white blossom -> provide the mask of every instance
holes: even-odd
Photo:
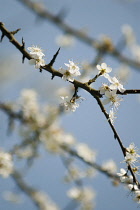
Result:
[[[29,60],[29,64],[34,65],[36,69],[40,68],[41,66],[45,66],[45,60],[42,58],[45,56],[43,52],[42,53],[42,49],[36,46],[34,46],[26,48],[30,51],[30,55],[32,56],[32,59]]]
[[[43,54],[45,53],[43,53],[41,48],[33,45],[34,46],[26,48],[30,51],[31,56],[35,59],[41,58],[46,55]]]
[[[73,82],[74,80],[74,76],[75,75],[71,74],[71,72],[62,68],[60,68],[59,71],[63,74],[62,78],[64,81],[69,80],[67,81]]]
[[[133,45],[136,41],[135,35],[133,30],[131,26],[127,24],[126,24],[122,26],[122,32],[126,40],[127,45],[129,46]]]
[[[21,92],[21,94],[19,100],[19,104],[21,107],[23,114],[25,118],[29,118],[31,117],[35,118],[36,115],[39,111],[39,106],[37,102],[37,94],[34,90],[30,89],[23,89]]]
[[[137,152],[138,150],[134,143],[132,143],[129,145],[130,146],[126,148],[127,153],[128,153],[134,156],[139,157],[140,157],[140,154],[139,156]]]
[[[125,169],[121,168],[120,171],[121,172],[116,174],[121,178],[119,179],[123,182],[125,182],[128,178],[128,177],[127,173]]]
[[[110,172],[111,173],[116,173],[117,169],[116,163],[112,160],[110,160],[105,162],[104,162],[102,166],[104,170],[106,170]]]
[[[49,152],[59,154],[63,152],[62,146],[66,145],[67,146],[71,146],[75,144],[75,139],[71,134],[67,133],[66,133],[61,129],[60,129],[58,124],[51,124],[53,125],[49,127],[49,129],[42,131],[40,137],[41,143],[42,141],[45,146],[45,147]]]
[[[92,201],[95,196],[95,193],[91,188],[87,187],[80,188],[78,187],[74,187],[70,189],[67,194],[68,196],[69,197],[76,200],[81,202],[84,203]]]
[[[108,67],[106,63],[102,63],[100,66],[99,63],[96,67],[99,71],[99,73],[100,75],[105,77],[106,78],[110,77],[109,76],[108,72],[109,74],[112,70],[112,68]]]
[[[62,80],[63,78],[66,82],[66,80],[73,82],[74,81],[74,77],[80,76],[81,74],[79,70],[81,69],[73,62],[74,61],[69,60],[69,64],[65,64],[67,63],[64,64],[69,68],[67,69],[66,70],[61,67],[59,70],[63,75]]]
[[[45,66],[45,60],[41,58],[36,58],[38,59],[30,59],[29,62],[30,65],[34,65],[36,69],[38,69],[42,66]]]
[[[69,47],[74,45],[74,41],[75,41],[73,36],[69,34],[65,34],[57,36],[56,41],[57,44],[62,47]]]
[[[90,162],[95,161],[96,155],[95,151],[94,151],[90,148],[89,148],[87,144],[83,143],[79,143],[78,145],[77,143],[76,150],[79,156],[83,158],[85,161],[89,161]]]
[[[129,154],[131,153],[126,153],[125,160],[124,161],[130,164],[137,162],[137,157],[134,155]]]
[[[106,99],[103,100],[103,104],[105,105],[109,103],[110,103],[115,106],[116,109],[120,104],[120,101],[123,100],[119,98],[116,93],[116,90],[111,90],[113,91],[106,91],[105,93]]]
[[[126,170],[122,168],[121,167],[120,171],[121,172],[116,174],[121,177],[122,176],[126,176],[127,174]]]
[[[105,94],[106,91],[110,91],[110,89],[109,85],[108,85],[104,83],[103,83],[101,87],[99,88],[100,94]]]
[[[68,110],[73,112],[77,111],[76,110],[79,106],[79,104],[75,102],[80,99],[80,98],[68,101],[67,98],[68,100],[68,96],[63,97],[65,96],[61,96],[61,98],[64,102],[60,104],[65,107],[67,111]]]
[[[129,189],[129,190],[134,191],[135,191],[139,190],[138,186],[135,184],[129,184],[127,185]]]
[[[5,178],[7,178],[13,171],[13,164],[12,157],[10,153],[7,153],[1,150],[0,151],[0,175]]]
[[[116,77],[108,77],[109,82],[112,83],[109,87],[111,90],[117,90],[118,89],[122,94],[125,90],[125,88],[123,86]]]

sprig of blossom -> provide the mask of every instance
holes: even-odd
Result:
[[[45,60],[42,58],[46,55],[42,52],[42,49],[38,47],[33,45],[34,46],[30,47],[26,48],[30,51],[30,55],[32,56],[32,60],[31,58],[29,61],[30,64],[35,66],[36,69],[37,67],[37,69],[41,67],[39,66],[44,66],[45,64]]]
[[[71,82],[75,81],[74,80],[74,77],[80,76],[81,74],[79,70],[80,70],[79,66],[76,65],[73,61],[69,60],[69,64],[65,63],[64,64],[69,68],[67,69],[66,70],[61,67],[59,70],[63,75],[62,79],[66,81],[67,80]]]
[[[79,101],[83,100],[85,99],[79,96],[77,97],[73,97],[72,99],[68,100],[69,97],[67,96],[61,96],[61,98],[64,102],[60,104],[65,107],[65,109],[70,111],[75,112],[76,110],[79,106],[80,105],[76,102]]]
[[[59,46],[64,47],[69,47],[73,46],[75,41],[73,36],[69,34],[62,34],[64,35],[60,35],[56,37],[56,42]]]

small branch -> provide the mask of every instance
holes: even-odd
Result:
[[[84,84],[90,85],[95,82],[98,78],[98,77],[102,75],[100,73],[98,74],[92,79],[91,79],[86,83]]]

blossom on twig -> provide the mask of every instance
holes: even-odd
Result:
[[[27,48],[30,52],[31,57],[32,55],[32,59],[29,60],[29,64],[34,65],[36,69],[40,68],[40,66],[45,66],[45,60],[42,58],[45,56],[43,52],[42,53],[42,49],[38,47],[33,45],[34,46],[30,47]]]
[[[81,74],[79,70],[81,69],[73,62],[74,61],[69,60],[69,64],[65,64],[67,63],[64,64],[69,68],[67,69],[66,70],[61,67],[59,70],[63,75],[62,78],[63,79],[66,81],[67,80],[73,82],[74,81],[74,77],[80,76]]]
[[[100,66],[99,63],[96,67],[99,71],[99,73],[100,75],[105,77],[106,78],[110,77],[109,76],[108,72],[109,74],[112,70],[112,68],[108,67],[106,63],[102,63]]]

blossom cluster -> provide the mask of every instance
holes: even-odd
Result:
[[[120,171],[121,172],[116,174],[120,177],[121,182],[125,183],[129,189],[130,190],[134,193],[134,200],[140,204],[140,190],[139,186],[135,183],[134,184],[133,176],[128,174],[128,169],[126,170],[122,168],[121,167]],[[130,146],[126,148],[126,152],[125,159],[123,162],[125,162],[130,165],[131,165],[133,173],[136,174],[140,174],[138,173],[139,171],[139,167],[135,166],[135,162],[138,162],[138,159],[140,156],[138,153],[138,150],[134,143],[132,143],[129,145]]]
[[[100,66],[99,63],[96,67],[98,70],[99,71],[98,76],[102,76],[106,78],[110,84],[103,83],[101,87],[99,88],[100,94],[104,95],[105,97],[104,101],[103,99],[103,104],[105,105],[111,103],[111,105],[114,107],[110,110],[109,114],[109,118],[112,124],[116,118],[116,110],[120,104],[120,102],[122,99],[118,97],[117,92],[118,89],[122,94],[125,90],[123,86],[120,82],[116,77],[112,77],[108,74],[112,71],[112,68],[106,65],[108,64],[102,62]],[[79,66],[76,64],[71,60],[69,60],[69,63],[64,63],[67,68],[65,69],[61,67],[60,66],[59,71],[63,74],[62,77],[63,80],[73,82],[75,77],[79,76],[81,75]],[[33,58],[29,61],[30,63],[35,65],[35,68],[40,68],[40,67],[45,65],[45,62],[43,58],[45,56],[43,52],[42,53],[42,49],[36,46],[31,46],[33,47],[28,47],[28,51],[29,50],[32,57]],[[66,100],[68,99],[68,96],[64,97],[63,95],[61,98],[64,102],[61,104],[67,109],[65,110],[69,110],[73,112],[79,107],[79,104],[76,102],[82,97],[74,97],[70,100]]]
[[[79,107],[79,103],[77,102],[82,102],[80,101],[85,99],[79,96],[75,97],[72,97],[72,99],[67,99],[70,97],[67,96],[63,97],[65,96],[61,96],[61,98],[64,102],[60,104],[65,107],[66,110],[71,110],[69,111],[75,112],[78,107]]]
[[[108,81],[109,84],[105,83],[103,83],[101,87],[99,89],[100,94],[105,96],[105,100],[104,98],[103,103],[105,105],[111,103],[112,107],[112,108],[109,113],[109,118],[112,124],[113,124],[115,119],[116,119],[116,111],[119,105],[120,105],[120,101],[122,101],[122,99],[118,97],[117,92],[118,91],[120,91],[122,94],[125,90],[125,89],[118,79],[114,76],[115,77],[111,77],[109,74],[112,70],[112,68],[106,65],[108,64],[102,62],[100,66],[99,63],[96,67],[98,70],[99,71],[97,77],[101,76],[105,77]],[[74,61],[69,60],[69,64],[64,64],[68,67],[66,70],[62,68],[62,67],[58,70],[63,74],[62,79],[72,82],[74,81],[74,77],[82,75],[81,74],[79,70],[81,69],[73,62]],[[80,97],[75,97],[74,100],[68,100],[68,96],[61,96],[61,98],[64,102],[61,104],[67,109],[65,110],[69,110],[73,112],[79,107],[79,104],[76,102],[80,99],[83,99]]]
[[[112,108],[111,109],[109,113],[109,118],[112,124],[113,124],[115,119],[116,119],[116,111],[118,107],[120,104],[120,102],[122,99],[118,97],[117,92],[118,91],[120,91],[122,94],[125,90],[125,89],[118,79],[116,77],[112,77],[108,74],[112,71],[112,68],[108,67],[106,63],[102,63],[100,66],[99,64],[96,66],[99,71],[99,75],[103,76],[108,80],[109,84],[105,83],[104,82],[100,88],[99,87],[100,94],[105,96],[105,100],[104,98],[103,103],[105,105],[111,103]]]
[[[74,77],[80,76],[81,74],[79,70],[80,70],[79,66],[74,63],[73,61],[69,60],[69,64],[65,63],[65,66],[67,66],[67,69],[63,69],[62,67],[58,70],[63,74],[62,79],[64,79],[66,81],[67,80],[71,82],[75,81],[74,80]]]
[[[42,58],[46,55],[41,51],[43,50],[39,47],[33,45],[34,46],[30,47],[26,48],[30,51],[30,55],[32,56],[32,60],[31,58],[29,61],[30,64],[35,66],[36,69],[38,69],[42,66],[45,66],[45,60]]]

